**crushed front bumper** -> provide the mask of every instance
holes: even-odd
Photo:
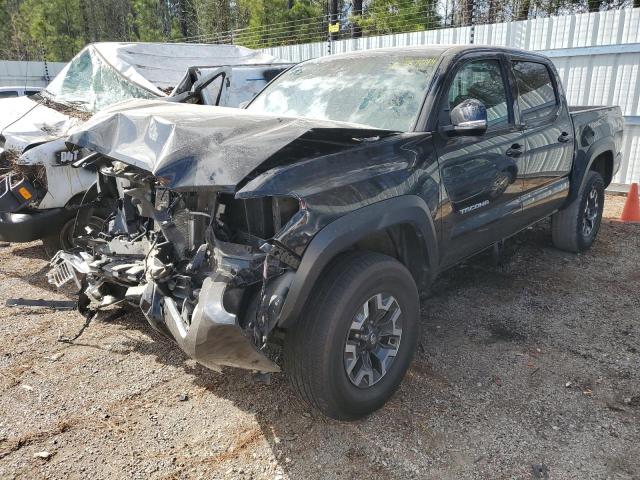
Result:
[[[281,369],[257,348],[250,337],[246,335],[241,327],[235,314],[228,312],[223,302],[229,279],[220,275],[215,275],[205,278],[198,296],[198,301],[190,316],[186,318],[182,315],[174,297],[163,295],[157,284],[152,281],[136,286],[129,287],[125,296],[127,301],[139,305],[147,319],[153,328],[172,337],[181,349],[188,355],[202,365],[216,370],[223,366],[229,366],[264,372],[277,372]],[[79,282],[77,275],[68,274],[70,269],[82,275],[94,275],[100,267],[100,260],[84,257],[67,252],[60,252],[51,264],[52,268],[48,275],[50,282],[58,286],[72,280]],[[120,272],[120,278],[125,279],[138,269],[135,263],[129,263]],[[102,301],[103,306],[114,303],[105,297]]]
[[[238,323],[236,316],[225,309],[223,303],[224,292],[227,286],[226,282],[207,277],[204,282],[199,296],[199,300],[192,315],[190,325],[184,321],[173,299],[169,297],[163,297],[163,310],[164,322],[171,335],[185,353],[203,365],[215,369],[222,365],[266,372],[279,372],[280,368],[256,348],[254,344],[243,332]]]
[[[19,243],[29,242],[49,236],[59,232],[62,226],[75,215],[74,211],[67,210],[63,208],[39,210],[32,210],[21,213],[14,213],[0,212],[0,241]]]

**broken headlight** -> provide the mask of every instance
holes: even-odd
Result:
[[[259,246],[267,239],[271,238],[284,227],[287,223],[300,208],[299,200],[292,197],[267,197],[247,199],[236,199],[230,194],[220,194],[216,214],[216,221],[219,235],[228,242]]]

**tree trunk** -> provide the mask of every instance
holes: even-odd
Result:
[[[188,0],[179,0],[178,10],[180,31],[183,37],[189,37],[189,24],[188,22],[189,10]]]
[[[88,12],[86,0],[80,0],[79,5],[81,16],[83,36],[83,40],[87,43],[91,43],[95,42],[95,33],[90,27],[90,20]]]
[[[338,0],[330,0],[330,24],[334,24],[338,22]],[[338,38],[338,34],[336,33],[330,33],[330,37],[332,40],[336,40]]]
[[[516,20],[524,20],[528,19],[528,17],[530,6],[530,0],[522,0],[522,2],[519,7],[516,18]]]
[[[472,25],[473,21],[473,16],[474,0],[461,0],[458,6],[458,15],[453,14],[457,17],[457,26],[468,26]],[[455,7],[454,10],[455,13]]]
[[[490,0],[489,3],[489,7],[487,15],[487,23],[496,23],[498,22],[497,15],[498,14],[497,1],[495,0]]]
[[[601,1],[599,0],[588,0],[588,6],[589,12],[598,12],[600,9]]]
[[[363,1],[361,0],[353,0],[352,4],[353,8],[352,13],[356,20],[360,19],[362,15]],[[352,38],[358,38],[362,36],[362,32],[360,24],[352,24]]]

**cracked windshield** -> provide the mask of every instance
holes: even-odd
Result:
[[[132,83],[123,77],[114,69],[97,55],[88,49],[70,62],[56,77],[49,85],[44,92],[48,97],[57,102],[65,104],[93,113],[117,102],[134,98],[158,98],[155,94]]]
[[[412,129],[421,108],[422,100],[431,80],[436,64],[436,58],[423,56],[371,55],[365,57],[351,56],[329,62],[323,59],[305,63],[295,67],[272,83],[247,109],[257,112],[348,122],[394,131],[408,131]]]

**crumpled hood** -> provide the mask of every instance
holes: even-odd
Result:
[[[38,104],[26,96],[22,96],[18,97],[0,99],[0,133],[10,124],[14,122],[27,113]]]
[[[14,150],[20,155],[28,146],[57,139],[68,135],[73,127],[79,124],[81,120],[74,118],[43,105],[25,96],[0,100],[0,132],[5,138],[4,150]]]
[[[353,124],[312,119],[255,114],[249,111],[231,108],[172,103],[156,100],[133,100],[98,113],[67,139],[69,143],[95,151],[111,158],[146,170],[164,179],[166,185],[174,189],[208,187],[231,192],[248,175],[279,152],[277,163],[291,163],[299,160],[359,146],[362,138],[386,134],[390,132]]]

